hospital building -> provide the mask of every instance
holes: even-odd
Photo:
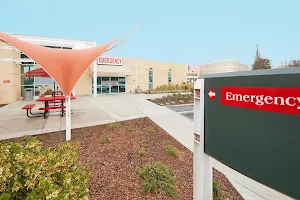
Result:
[[[119,56],[108,56],[104,54],[97,58],[90,67],[86,70],[77,83],[73,91],[73,95],[94,95],[93,87],[96,87],[97,95],[123,93],[135,93],[137,88],[143,91],[152,89],[158,86],[170,84],[193,83],[196,81],[200,74],[218,73],[240,71],[244,71],[248,70],[248,65],[234,60],[229,60],[205,64],[183,64],[168,62],[162,62],[151,60],[136,58],[130,58]],[[50,78],[44,77],[32,77],[23,75],[27,72],[41,67],[37,64],[25,54],[4,41],[0,39],[0,104],[5,104],[21,100],[26,100],[25,92],[31,90],[32,92],[32,98],[36,98],[50,90],[54,90],[55,81]],[[50,48],[73,49],[84,49],[96,46],[96,42],[92,41],[67,39],[50,37],[25,35],[7,33],[22,40],[35,44]],[[199,60],[201,59],[201,55],[199,55]]]

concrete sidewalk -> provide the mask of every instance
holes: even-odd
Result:
[[[115,95],[102,95],[97,98],[93,98],[92,96],[78,96],[77,99],[71,102],[72,115],[71,120],[71,125],[72,129],[96,125],[106,124],[111,122],[120,121],[145,117],[146,115],[132,105],[129,100],[132,99],[139,99],[146,102],[146,98],[154,98],[163,96],[168,94],[149,94],[151,95],[141,94],[137,95],[131,94],[119,94]],[[39,113],[38,107],[44,107],[44,103],[33,100],[31,101],[21,101],[15,102],[1,108],[0,109],[0,140],[23,136],[26,135],[34,135],[51,132],[65,130],[65,117],[60,117],[60,113],[51,112],[49,117],[45,120],[43,117],[33,118],[29,118],[25,115],[27,111],[20,109],[27,104],[37,104],[32,113]]]
[[[182,144],[190,150],[193,151],[193,146],[194,140],[193,136],[194,132],[194,122],[178,113],[167,108],[159,106],[151,102],[136,98],[133,98],[129,100],[133,105],[153,121],[176,139]],[[266,200],[264,199],[273,200],[290,200],[292,199],[259,183],[239,173],[224,165],[216,160],[212,159],[212,163],[213,167],[224,174],[243,197],[246,200]]]
[[[71,103],[72,114],[71,119],[72,129],[109,123],[111,122],[120,121],[144,117],[146,116],[128,102],[118,96],[113,95],[105,96],[105,95],[95,99],[90,96],[80,96]],[[49,117],[45,120],[43,117],[33,118],[28,118],[26,115],[26,111],[21,109],[25,104],[36,104],[36,106],[32,112],[35,113],[41,112],[37,109],[44,106],[41,102],[38,102],[34,101],[20,101],[12,103],[4,107],[0,108],[0,140],[23,136],[26,135],[34,135],[51,132],[65,130],[65,116],[61,118],[60,113],[51,112]]]

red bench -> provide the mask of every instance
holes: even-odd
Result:
[[[36,105],[37,104],[27,104],[29,105],[25,105],[25,106],[21,108],[24,110],[26,109],[27,117],[31,118],[36,117],[42,116],[40,115],[44,113],[37,113],[33,114],[31,111],[33,107],[34,108]],[[29,116],[29,113],[32,115],[34,116]]]
[[[36,104],[27,104],[29,105],[25,105],[25,106],[21,108],[24,109],[29,110],[27,109],[31,110],[34,106],[35,108]]]
[[[64,110],[63,109],[67,107],[65,106],[49,106],[47,107],[39,108],[39,110],[44,110],[44,118],[47,118],[49,115],[49,110],[61,109],[61,116],[63,116],[64,112]]]

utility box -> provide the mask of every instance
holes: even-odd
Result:
[[[139,85],[138,88],[135,89],[135,93],[138,94],[140,94],[142,91],[143,90],[139,88]]]
[[[23,95],[24,93],[23,100],[33,100],[33,96],[34,96],[33,92],[33,88],[26,88],[25,87],[24,91]]]

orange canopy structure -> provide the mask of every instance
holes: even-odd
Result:
[[[63,49],[56,49],[44,47],[20,40],[17,38],[0,32],[0,39],[1,39],[15,47],[24,53],[38,64],[57,82],[64,94],[64,95],[69,96],[72,90],[80,77],[84,72],[96,59],[100,55],[108,49],[116,40],[116,39],[109,42],[105,44],[99,46],[86,49],[75,50]]]

